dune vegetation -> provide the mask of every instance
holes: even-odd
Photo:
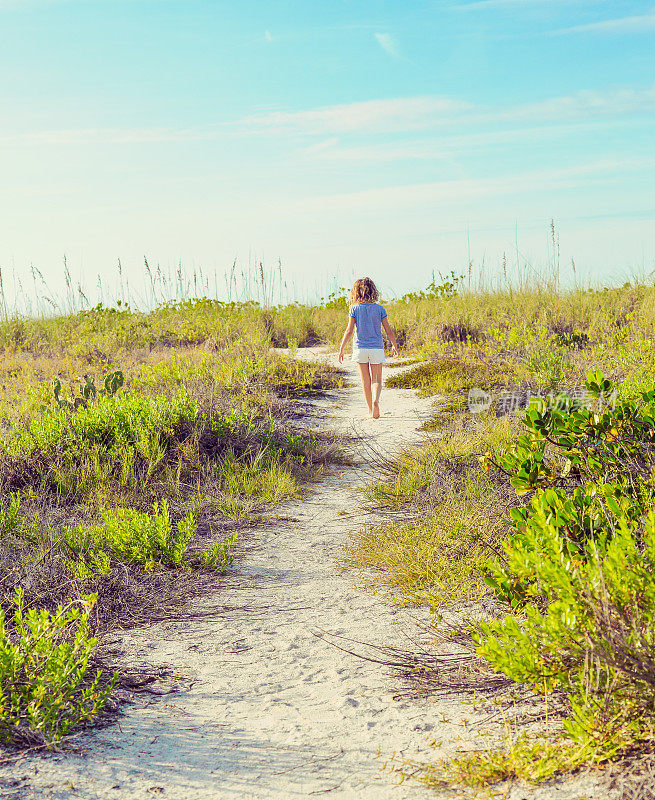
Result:
[[[401,374],[390,373],[387,385],[414,388],[435,398],[435,417],[426,424],[426,444],[404,453],[366,493],[372,510],[381,511],[381,522],[355,534],[347,561],[368,570],[372,580],[392,588],[401,602],[427,604],[443,637],[461,647],[463,666],[475,658],[482,675],[492,670],[507,676],[508,711],[516,720],[504,726],[501,745],[480,744],[456,758],[411,767],[428,785],[482,787],[519,777],[534,782],[651,747],[655,733],[654,675],[653,480],[655,461],[655,340],[653,336],[655,289],[637,281],[619,288],[556,293],[544,291],[471,294],[454,289],[449,296],[388,304],[394,323],[405,333],[406,353],[419,362]],[[480,701],[484,696],[484,680],[473,678],[471,688]],[[434,686],[436,672],[428,666],[418,680]],[[545,716],[525,711],[537,703],[546,703]],[[514,686],[522,691],[519,714]]]
[[[553,710],[546,731],[514,729],[503,747],[421,767],[422,778],[431,785],[482,785],[517,776],[535,780],[649,745],[655,734],[655,289],[645,280],[615,288],[562,289],[554,282],[482,287],[455,275],[385,304],[409,369],[387,373],[389,387],[406,387],[435,398],[434,417],[425,424],[425,445],[406,452],[368,487],[366,500],[379,519],[355,535],[346,558],[403,602],[427,604],[437,628],[447,608],[468,657],[545,698]],[[97,639],[109,630],[158,618],[229,567],[238,531],[268,505],[295,496],[326,462],[339,456],[331,436],[303,426],[303,404],[308,399],[340,386],[343,378],[336,369],[294,358],[297,348],[323,343],[336,346],[345,325],[346,291],[337,291],[317,305],[221,302],[209,298],[161,303],[152,310],[134,310],[125,303],[39,317],[8,316],[0,325],[3,383],[0,391],[0,737],[5,741],[52,744],[73,728],[95,718],[121,678],[93,662]]]
[[[3,353],[3,378],[0,390],[0,601],[3,611],[0,628],[0,738],[7,743],[50,745],[100,712],[121,676],[98,667],[97,640],[109,631],[159,619],[229,568],[240,529],[258,519],[268,505],[299,495],[302,483],[315,477],[323,464],[340,456],[331,435],[308,430],[301,420],[304,400],[340,386],[342,379],[337,369],[297,361],[272,350],[266,314],[259,307],[197,300],[137,313],[125,307],[95,308],[70,315],[4,321],[0,328]]]

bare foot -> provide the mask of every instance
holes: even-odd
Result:
[[[373,406],[372,416],[375,420],[376,419],[380,417],[380,411],[379,406],[376,402]]]

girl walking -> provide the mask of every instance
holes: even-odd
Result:
[[[385,362],[385,355],[381,328],[383,327],[392,345],[392,356],[398,356],[398,348],[395,335],[388,321],[385,309],[378,303],[379,293],[372,279],[366,277],[356,280],[350,294],[349,322],[340,344],[339,363],[343,362],[345,348],[354,331],[355,335],[352,357],[352,361],[358,363],[365,400],[372,418],[377,419],[380,415],[379,403],[382,385],[382,367]]]

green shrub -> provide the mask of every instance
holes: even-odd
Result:
[[[229,549],[237,542],[238,533],[234,533],[225,540],[217,543],[211,548],[200,555],[198,563],[201,568],[217,572],[222,574],[233,562],[233,557]]]
[[[0,738],[3,742],[38,743],[53,745],[74,728],[94,718],[101,711],[116,680],[116,675],[108,682],[103,680],[101,672],[97,671],[93,677],[88,678],[89,659],[97,643],[89,633],[89,614],[95,600],[93,596],[84,597],[81,601],[58,607],[54,613],[37,609],[24,610],[23,591],[18,589],[15,596],[12,625],[6,620],[4,611],[0,609]]]
[[[41,419],[34,420],[27,429],[9,437],[3,444],[5,483],[16,488],[29,487],[51,489],[60,498],[83,497],[96,486],[114,477],[122,486],[145,485],[166,458],[180,429],[191,424],[198,417],[198,406],[185,391],[180,391],[173,399],[124,396],[104,396],[89,405],[72,411],[59,406],[45,408]]]
[[[635,529],[633,522],[621,517],[612,520],[612,527],[585,544],[576,554],[566,547],[566,529],[569,521],[559,505],[545,501],[539,512],[535,512],[520,544],[515,537],[507,544],[508,572],[533,588],[521,613],[481,624],[477,652],[514,681],[531,685],[539,692],[562,690],[569,696],[573,714],[564,724],[570,735],[584,745],[599,747],[606,754],[652,729],[655,712],[655,517],[651,512],[642,530]]]
[[[547,401],[539,400],[526,412],[523,422],[527,429],[498,460],[489,453],[481,459],[489,468],[493,463],[508,475],[517,494],[524,495],[536,491],[530,506],[512,510],[512,520],[517,533],[505,544],[508,552],[521,551],[525,537],[531,534],[533,521],[554,513],[560,521],[563,537],[561,547],[572,558],[583,558],[585,543],[594,540],[614,524],[611,520],[626,519],[638,526],[644,510],[655,499],[655,483],[651,477],[655,461],[655,389],[643,394],[641,402],[625,400],[609,405],[608,398],[616,401],[615,386],[599,372],[588,376],[585,394],[586,407],[576,398],[561,394]],[[501,599],[518,607],[532,592],[527,578],[512,573],[512,566],[497,564],[486,580]]]
[[[628,495],[639,497],[643,488],[650,493],[652,485],[651,469],[655,461],[655,388],[642,394],[641,400],[617,400],[616,386],[599,372],[588,375],[582,400],[564,393],[532,404],[523,420],[528,431],[517,439],[498,464],[511,478],[511,482],[518,494],[525,494],[538,488],[557,487],[571,488],[592,481],[608,482],[618,481]]]
[[[109,572],[112,562],[141,566],[148,571],[160,568],[189,568],[196,563],[204,568],[222,572],[231,562],[229,548],[236,540],[236,534],[223,542],[218,543],[208,551],[197,558],[190,560],[187,556],[188,547],[197,530],[195,515],[191,510],[174,527],[171,522],[166,500],[154,504],[152,513],[142,512],[132,509],[101,509],[102,524],[64,528],[63,535],[66,543],[78,559],[71,564],[75,576],[81,579]]]
[[[312,458],[317,446],[317,439],[284,432],[280,434],[271,415],[259,420],[250,414],[233,410],[223,414],[203,415],[185,390],[181,389],[174,397],[100,397],[94,402],[72,411],[58,406],[46,408],[41,419],[33,421],[28,428],[8,437],[0,454],[0,474],[4,479],[5,488],[51,491],[59,503],[85,499],[109,486],[143,492],[155,478],[165,478],[174,484],[199,474],[203,462],[235,459],[243,466],[266,470],[275,463],[300,466]]]
[[[514,681],[531,684],[538,692],[563,691],[570,700],[572,713],[564,727],[591,760],[611,756],[655,731],[655,515],[651,512],[655,491],[652,479],[655,401],[655,389],[644,394],[641,401],[621,401],[613,408],[605,402],[615,387],[598,373],[587,380],[587,409],[569,398],[531,408],[523,419],[528,429],[499,461],[520,494],[534,492],[528,506],[511,510],[513,533],[503,544],[505,559],[491,565],[485,580],[514,611],[503,618],[482,623],[476,638],[479,654]]]

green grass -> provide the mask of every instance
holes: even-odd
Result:
[[[196,474],[215,475],[227,493],[260,494],[267,502],[291,495],[297,490],[292,475],[294,462],[299,465],[310,459],[316,443],[310,439],[277,432],[272,418],[257,419],[254,415],[232,411],[222,414],[203,413],[184,388],[172,397],[136,397],[122,394],[106,397],[72,411],[60,406],[50,406],[24,430],[16,430],[4,440],[0,458],[0,479],[6,490],[28,490],[34,494],[51,494],[55,503],[64,504],[92,499],[101,491],[104,495],[113,488],[117,496],[124,490],[147,494],[154,483],[163,481],[172,487],[193,479]]]
[[[109,574],[114,564],[137,565],[146,570],[166,568],[179,569],[190,569],[197,566],[222,573],[233,562],[228,547],[236,541],[234,536],[228,541],[220,542],[191,560],[188,555],[189,542],[196,536],[197,528],[196,516],[191,509],[174,527],[171,523],[167,502],[163,500],[159,503],[155,503],[151,512],[140,512],[133,509],[100,509],[102,523],[89,526],[63,527],[62,545],[74,553],[74,558],[68,561],[68,566],[75,580],[88,580],[98,576]]]
[[[504,741],[497,746],[466,751],[454,757],[445,758],[429,764],[413,765],[412,774],[429,787],[436,789],[472,790],[475,796],[494,796],[501,797],[505,794],[488,793],[490,788],[518,780],[531,784],[538,784],[571,771],[579,766],[598,762],[586,752],[568,742],[541,736],[533,736],[523,733],[513,737],[506,736]]]
[[[414,388],[423,396],[438,394],[451,394],[477,387],[486,389],[512,386],[512,367],[504,364],[493,364],[462,358],[445,356],[437,360],[420,364],[400,374],[393,374],[386,379],[386,385],[391,388]]]
[[[487,525],[488,504],[479,502],[473,510],[467,498],[441,506],[432,518],[394,525],[385,525],[368,529],[357,537],[356,550],[350,552],[349,564],[372,568],[378,571],[376,582],[398,590],[403,601],[409,603],[425,603],[435,609],[465,601],[476,600],[488,592],[481,575],[481,568],[492,555],[487,542],[495,542],[497,538]],[[457,524],[452,524],[453,516],[457,517]]]
[[[365,528],[355,533],[347,553],[347,564],[372,570],[374,582],[393,588],[403,602],[424,603],[436,610],[446,605],[478,599],[489,592],[483,580],[483,568],[493,554],[505,530],[504,518],[511,500],[511,493],[496,484],[480,464],[479,457],[484,452],[502,450],[513,439],[512,419],[496,420],[493,416],[482,415],[469,425],[461,415],[443,426],[440,437],[402,453],[383,480],[371,483],[366,490],[367,498],[374,508],[397,510],[404,522],[389,521]]]

